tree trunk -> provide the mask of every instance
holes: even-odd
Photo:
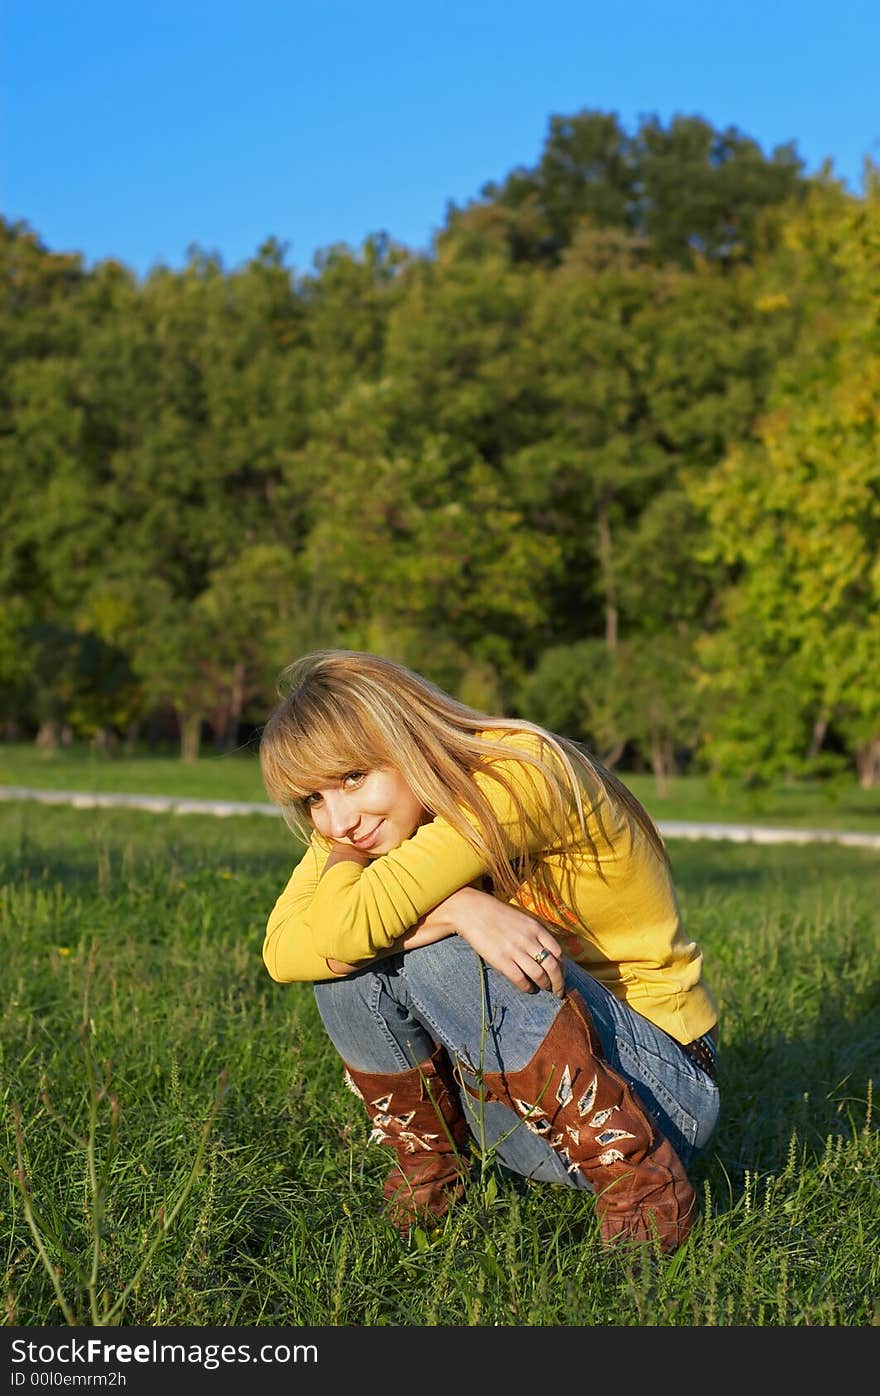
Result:
[[[675,762],[670,740],[653,736],[651,740],[651,765],[655,779],[656,793],[659,798],[666,798],[669,793],[669,780],[674,771]]]
[[[110,755],[115,752],[119,744],[118,738],[113,730],[105,725],[96,729],[90,740],[90,749],[94,752],[101,752]]]
[[[600,505],[598,515],[598,552],[605,604],[605,636],[606,646],[609,651],[616,651],[618,640],[618,610],[613,579],[612,563],[613,545],[608,510],[604,505]]]
[[[828,715],[822,714],[814,722],[808,756],[810,758],[817,756],[823,744],[829,723]]]
[[[141,730],[142,722],[138,719],[134,719],[126,729],[123,748],[126,755],[131,755],[135,754],[136,749]]]
[[[227,721],[224,746],[226,751],[232,750],[236,744],[239,726],[244,705],[244,694],[245,666],[244,661],[238,661],[234,667],[229,710]]]
[[[185,763],[192,763],[198,759],[200,749],[201,729],[201,715],[188,714],[179,717],[180,739],[180,752],[181,760]]]
[[[212,734],[212,744],[215,752],[230,752],[236,747],[240,722],[246,699],[246,667],[244,661],[239,661],[234,665],[229,688],[222,691],[222,697],[214,708],[206,715]]]
[[[61,746],[71,745],[73,738],[72,729],[66,724],[56,719],[49,719],[41,723],[35,738],[35,744],[38,748],[53,751],[57,750]]]
[[[610,748],[602,750],[599,758],[602,764],[610,769],[613,768],[622,756],[626,745],[625,741],[620,741]]]
[[[880,783],[880,735],[856,748],[855,754],[858,777],[858,782],[861,788],[868,789],[873,788]]]

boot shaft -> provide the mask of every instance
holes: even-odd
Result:
[[[530,1061],[516,1072],[483,1073],[481,1084],[485,1097],[511,1105],[526,1127],[541,1137],[561,1158],[570,1172],[580,1171],[596,1197],[604,1239],[609,1242],[623,1235],[650,1241],[656,1228],[662,1247],[675,1250],[690,1230],[696,1201],[682,1164],[669,1143],[654,1125],[626,1080],[608,1065],[588,1009],[576,990],[567,994],[546,1037]]]

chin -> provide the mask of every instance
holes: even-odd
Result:
[[[399,847],[404,840],[401,838],[382,840],[380,844],[373,847],[366,851],[366,856],[371,859],[381,857]]]

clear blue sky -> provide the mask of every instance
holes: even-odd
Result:
[[[876,0],[689,0],[603,0],[246,0],[2,0],[0,7],[0,214],[27,222],[53,251],[80,251],[89,264],[112,255],[143,276],[157,261],[180,267],[191,244],[219,254],[228,268],[248,259],[269,234],[287,244],[289,265],[306,272],[316,251],[338,241],[358,248],[370,232],[384,231],[411,248],[427,248],[451,200],[463,204],[490,180],[538,160],[551,116],[591,108],[615,112],[628,132],[646,115],[699,114],[717,127],[736,126],[766,151],[792,140],[811,173],[827,159],[853,190],[861,190],[864,157],[880,160],[880,3]]]

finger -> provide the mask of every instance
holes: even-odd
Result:
[[[550,976],[552,988],[555,995],[559,997],[564,997],[565,985],[564,968],[561,959],[554,959],[552,970]]]
[[[550,990],[557,996],[561,996],[564,984],[564,978],[561,962],[554,954],[549,954],[538,964],[533,953],[528,958],[521,962],[519,967],[535,987],[542,990]]]
[[[551,990],[556,996],[561,997],[564,989],[564,974],[561,960],[551,954],[543,963],[541,967]]]
[[[527,952],[533,961],[546,972],[550,972],[552,966],[551,961],[561,962],[563,958],[562,948],[552,935],[542,930],[536,944],[530,944],[527,948]]]
[[[508,973],[508,978],[526,992],[534,992],[545,989],[549,981],[544,971],[544,967],[536,962],[531,951],[518,951],[512,959],[512,973]]]
[[[521,991],[527,993],[537,993],[540,987],[529,972],[514,962],[512,969],[502,971],[514,986]]]

